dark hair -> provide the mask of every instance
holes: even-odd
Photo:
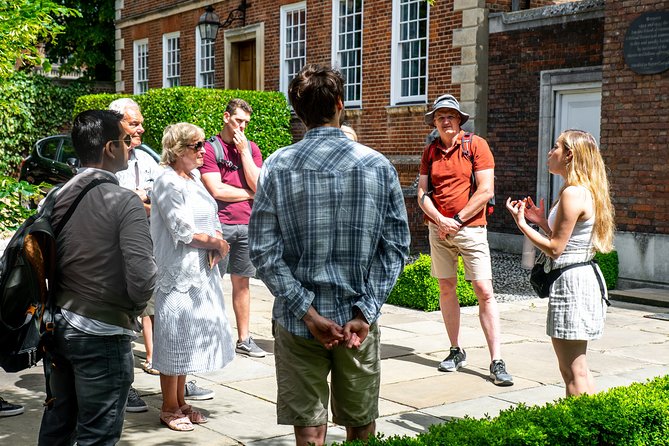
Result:
[[[241,99],[237,98],[232,98],[228,103],[225,111],[231,115],[235,115],[234,114],[237,109],[241,109],[246,112],[250,114],[253,112],[252,107],[245,101]]]
[[[103,148],[108,141],[114,140],[118,140],[121,130],[120,123],[124,116],[115,111],[105,110],[87,110],[78,114],[74,119],[71,135],[74,148],[82,165],[98,164],[102,159]]]
[[[303,67],[290,83],[288,90],[288,96],[295,112],[308,129],[330,122],[335,115],[337,103],[340,99],[343,103],[344,80],[340,72],[329,67],[312,64]]]

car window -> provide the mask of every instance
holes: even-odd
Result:
[[[44,158],[47,158],[51,160],[55,160],[58,152],[58,148],[60,144],[61,140],[57,138],[49,139],[42,142],[38,149],[39,154]]]
[[[58,161],[63,162],[61,163],[66,163],[69,158],[78,158],[76,153],[73,147],[71,140],[70,139],[63,140],[63,145],[60,152]]]

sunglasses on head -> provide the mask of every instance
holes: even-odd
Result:
[[[199,151],[204,145],[204,141],[198,141],[197,143],[191,144],[187,144],[186,146],[191,149],[195,151]]]

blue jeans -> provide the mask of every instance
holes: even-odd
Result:
[[[121,436],[128,393],[134,379],[131,337],[126,335],[110,336],[89,335],[74,328],[58,312],[55,316],[55,339],[51,354],[52,363],[49,383],[54,400],[44,411],[39,434],[39,444],[44,446],[71,445],[76,441],[78,446],[98,445],[115,445]]]

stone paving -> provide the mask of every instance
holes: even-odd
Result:
[[[377,421],[377,431],[387,435],[414,435],[426,431],[428,426],[466,415],[473,417],[492,416],[519,403],[544,405],[564,396],[564,389],[550,341],[545,332],[546,301],[541,299],[500,303],[504,359],[515,380],[513,387],[496,387],[488,379],[489,358],[478,320],[477,307],[463,308],[461,340],[468,356],[468,366],[455,373],[437,372],[437,364],[446,356],[449,345],[439,311],[427,313],[386,305],[380,321],[382,332],[382,384],[380,394],[380,417]],[[226,445],[281,446],[294,444],[292,426],[277,426],[275,415],[276,389],[273,355],[258,359],[238,357],[222,371],[187,377],[216,392],[214,399],[193,404],[210,417],[210,422],[186,433],[171,431],[159,423],[160,391],[158,378],[144,373],[139,366],[144,353],[140,337],[134,345],[137,365],[134,385],[150,407],[147,413],[127,413],[121,445]],[[603,339],[591,343],[588,357],[598,388],[602,390],[669,374],[669,321],[644,317],[667,309],[636,304],[614,302],[609,311]],[[0,373],[0,395],[8,401],[24,405],[27,413],[19,416],[0,418],[0,444],[19,446],[36,444],[44,396],[41,366],[15,374]],[[258,344],[267,351],[272,351],[270,319],[273,298],[260,281],[252,280],[252,333]],[[346,431],[339,426],[329,425],[327,441],[343,441]],[[225,278],[228,316],[234,322],[230,300],[229,281]]]

